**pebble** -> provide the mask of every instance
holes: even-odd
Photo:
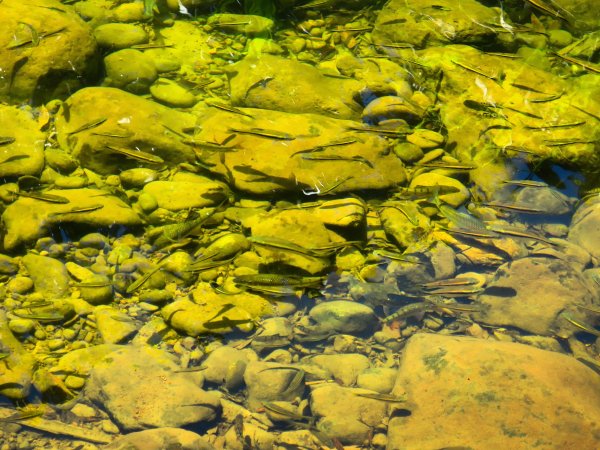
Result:
[[[368,306],[361,303],[349,301],[326,301],[317,305],[311,309],[309,315],[311,319],[315,321],[321,330],[326,331],[334,331],[345,334],[361,333],[367,331],[372,331],[378,321],[372,309]]]
[[[181,108],[185,108],[193,106],[196,102],[196,97],[190,92],[175,81],[164,78],[158,78],[150,87],[150,94],[158,101],[169,106]]]
[[[35,328],[36,323],[32,320],[28,319],[23,319],[19,318],[17,319],[12,319],[8,322],[8,326],[11,331],[16,334],[23,335],[31,333]]]
[[[413,144],[424,150],[434,149],[441,146],[444,143],[445,139],[443,135],[434,131],[425,129],[417,129],[412,134],[408,134],[406,138],[408,142]]]
[[[31,278],[23,276],[16,276],[8,281],[6,286],[8,291],[13,293],[20,294],[25,294],[31,291],[34,286],[33,281]]]

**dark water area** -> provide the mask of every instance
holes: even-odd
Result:
[[[400,450],[483,449],[594,449],[600,447],[600,23],[593,0],[392,0],[385,2],[327,0],[229,1],[193,0],[106,1],[0,0],[0,294],[0,449],[377,449]]]

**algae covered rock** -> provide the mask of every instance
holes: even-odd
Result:
[[[373,38],[376,42],[387,43],[395,43],[399,42],[408,43],[420,48],[429,45],[436,45],[452,43],[462,43],[475,44],[484,43],[494,38],[496,34],[492,27],[485,27],[480,24],[495,23],[497,19],[497,12],[475,0],[464,0],[458,5],[454,0],[392,0],[386,4],[378,14],[373,33]]]
[[[31,253],[24,256],[22,260],[33,281],[36,292],[43,294],[45,298],[50,299],[62,297],[68,292],[68,284],[70,279],[65,265],[59,260],[45,256],[42,256]]]
[[[180,85],[176,82],[165,78],[158,78],[150,87],[150,94],[159,102],[169,106],[184,108],[193,106],[196,102],[196,97],[191,92]]]
[[[0,395],[16,400],[21,400],[26,398],[29,394],[32,382],[35,361],[32,355],[23,347],[21,343],[12,333],[8,325],[8,320],[5,312],[0,309],[0,351],[7,354],[6,358],[3,358],[4,363],[0,365]]]
[[[118,224],[129,226],[139,225],[141,221],[135,212],[121,200],[98,189],[71,189],[69,190],[55,190],[47,191],[46,194],[55,195],[67,201],[63,203],[51,203],[28,197],[20,197],[6,208],[2,215],[2,219],[6,227],[6,234],[4,238],[5,247],[11,249],[43,236],[53,226],[63,223],[73,223],[88,224],[97,227],[105,226],[109,227]]]
[[[390,151],[388,140],[376,134],[364,131],[361,123],[347,120],[340,120],[313,114],[295,114],[254,109],[239,109],[251,117],[207,107],[196,112],[203,128],[188,142],[196,147],[199,160],[212,172],[226,177],[229,184],[243,191],[260,195],[270,195],[274,192],[294,192],[309,196],[317,196],[366,189],[385,189],[405,181],[406,175],[402,162]],[[215,150],[220,144],[226,140],[221,152]],[[327,148],[322,152],[311,153],[318,148]]]
[[[252,329],[257,319],[272,312],[272,305],[262,297],[246,292],[228,295],[216,293],[209,285],[201,284],[192,293],[193,300],[183,299],[176,300],[162,308],[161,315],[173,328],[190,336],[213,333],[222,334],[230,332],[237,328],[245,330]]]
[[[82,80],[91,78],[97,66],[96,43],[92,35],[91,29],[69,6],[53,0],[36,0],[24,3],[18,0],[6,0],[0,3],[0,15],[2,22],[0,29],[0,73],[8,75],[0,77],[0,99],[9,102],[18,102],[31,100],[36,104],[70,93],[82,86]]]
[[[138,25],[118,23],[108,23],[98,26],[94,31],[94,36],[96,40],[101,47],[116,49],[123,49],[134,45],[148,42],[148,35],[144,29]]]
[[[396,414],[390,420],[388,428],[388,450],[398,450],[408,448],[505,448],[518,449],[545,448],[597,448],[600,444],[600,379],[595,372],[573,358],[562,354],[537,349],[526,345],[462,337],[454,337],[430,334],[419,334],[410,338],[402,353],[398,375],[393,392],[395,396],[406,395],[407,402],[401,405],[411,414]]]
[[[108,55],[104,59],[106,74],[105,85],[119,88],[137,94],[142,94],[147,92],[150,86],[154,83],[158,76],[156,68],[150,57],[137,50],[131,49],[123,49]]]
[[[0,139],[2,152],[0,163],[0,177],[7,177],[39,174],[44,166],[44,146],[45,138],[43,133],[39,131],[38,127],[32,115],[25,110],[10,106],[0,104],[0,125],[1,135]]]
[[[313,113],[343,119],[357,119],[360,115],[360,105],[354,100],[354,96],[364,84],[355,80],[338,79],[324,76],[319,70],[307,64],[272,55],[262,55],[258,58],[249,56],[227,69],[230,82],[231,99],[233,105],[298,113]]]
[[[172,165],[193,161],[195,157],[193,148],[180,142],[181,137],[168,130],[178,130],[195,125],[196,119],[192,115],[177,111],[118,89],[94,87],[83,89],[74,94],[64,103],[56,119],[56,125],[59,141],[62,147],[70,150],[83,166],[101,174],[119,173],[123,170],[143,166],[157,169],[165,164]]]

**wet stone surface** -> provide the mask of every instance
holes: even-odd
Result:
[[[591,0],[485,2],[478,0],[393,0],[382,6],[365,0],[300,2],[107,1],[2,0],[0,6],[0,213],[2,217],[0,259],[0,441],[3,449],[286,449],[599,448],[600,232],[598,173],[600,102],[598,23]]]

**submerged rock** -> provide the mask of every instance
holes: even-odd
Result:
[[[484,307],[483,311],[474,315],[483,323],[498,326],[516,327],[534,334],[546,336],[569,336],[579,330],[565,318],[585,321],[584,310],[579,309],[578,305],[591,306],[594,297],[584,277],[567,262],[559,259],[529,257],[520,259],[503,265],[497,271],[492,282],[487,285],[485,290],[476,300]]]
[[[50,190],[43,193],[58,196],[66,199],[67,203],[53,203],[28,197],[20,197],[3,212],[2,219],[6,227],[6,234],[4,238],[5,247],[11,249],[43,236],[52,226],[64,223],[74,223],[87,224],[97,227],[108,227],[118,224],[128,226],[135,226],[141,223],[140,219],[130,207],[118,198],[108,195],[106,191],[95,189],[71,189],[67,190]]]
[[[179,427],[200,422],[213,420],[219,413],[220,403],[217,395],[203,390],[199,387],[195,375],[190,372],[175,372],[178,368],[175,357],[164,351],[148,347],[123,346],[95,365],[92,371],[86,387],[85,394],[89,399],[101,405],[125,432],[149,428],[172,427]]]
[[[68,292],[70,279],[65,265],[59,260],[45,256],[30,253],[24,256],[22,260],[34,284],[36,292],[41,293],[47,299],[55,299],[63,296]]]
[[[190,450],[214,450],[214,447],[204,440],[204,438],[198,434],[181,428],[174,428],[164,427],[155,429],[141,431],[127,434],[118,438],[108,445],[103,448],[107,450],[162,450],[167,449]]]
[[[0,29],[0,76],[0,101],[17,102],[32,100],[37,104],[70,94],[82,85],[82,79],[92,78],[97,67],[96,42],[93,37],[91,28],[74,11],[70,6],[54,0],[35,1],[24,3],[18,0],[6,0],[0,3],[0,15],[2,22]],[[33,42],[37,38],[39,42]]]
[[[367,189],[386,189],[405,182],[406,176],[403,164],[391,151],[389,142],[378,134],[362,130],[362,123],[345,120],[340,120],[312,114],[294,114],[254,109],[239,110],[252,117],[247,117],[238,113],[226,112],[212,107],[196,111],[203,128],[188,142],[196,147],[199,160],[212,172],[224,176],[230,185],[245,192],[260,195],[271,195],[275,192],[293,192],[311,197]],[[326,148],[321,152],[310,153],[318,148]],[[219,144],[225,141],[226,143],[219,152]]]
[[[354,100],[354,96],[364,84],[352,79],[342,79],[324,76],[318,69],[305,63],[271,55],[262,55],[258,58],[249,56],[228,68],[232,104],[238,106],[275,110],[291,113],[305,113],[320,114],[341,119],[359,119],[361,106]]]
[[[410,339],[403,351],[397,380],[393,394],[407,396],[407,403],[401,404],[411,413],[391,415],[388,430],[388,450],[410,448],[510,448],[514,449],[549,448],[597,448],[600,444],[600,379],[596,373],[573,358],[557,353],[537,349],[526,345],[462,337],[453,337],[430,334],[418,334]]]
[[[497,22],[497,12],[475,0],[463,0],[458,6],[454,0],[392,0],[385,5],[379,13],[372,33],[374,41],[382,44],[407,43],[419,48],[429,45],[439,45],[463,43],[468,44],[482,44],[490,41],[497,35],[491,26],[482,26],[486,23],[492,24]],[[384,49],[393,54],[393,48]]]
[[[30,112],[14,107],[0,104],[0,129],[2,130],[0,140],[5,142],[1,145],[2,153],[0,160],[0,177],[4,178],[13,176],[36,175],[40,173],[44,166],[44,147],[45,137],[43,133],[39,131],[38,126]],[[0,3],[0,15],[2,6]]]
[[[7,354],[0,366],[0,395],[16,400],[24,400],[29,394],[33,378],[33,374],[35,361],[32,355],[23,347],[21,343],[13,334],[8,324],[8,320],[5,312],[0,309],[0,351]]]
[[[173,110],[164,106],[118,89],[112,88],[93,87],[81,90],[70,97],[63,105],[56,118],[56,125],[59,141],[63,149],[69,149],[82,166],[101,174],[118,173],[126,169],[148,166],[155,169],[165,165],[174,166],[180,163],[194,161],[195,155],[192,148],[180,142],[182,138],[168,129],[178,132],[187,127],[194,127],[196,120],[193,115]],[[132,154],[124,154],[120,149],[131,150]],[[141,155],[136,158],[136,150]]]

